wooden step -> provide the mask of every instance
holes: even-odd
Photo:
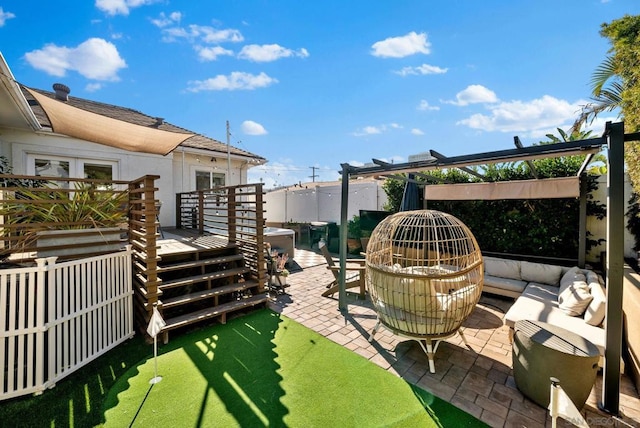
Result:
[[[171,280],[163,281],[161,285],[158,286],[159,289],[165,289],[183,286],[199,282],[212,280],[211,281],[243,274],[250,272],[249,268],[244,267],[240,268],[227,269],[222,271],[208,273]]]
[[[169,298],[162,299],[162,307],[166,309],[195,302],[201,300],[215,297],[216,296],[222,295],[244,290],[248,288],[256,287],[259,285],[257,281],[250,281],[240,282],[217,287],[209,290],[204,290]]]
[[[220,316],[222,317],[221,323],[226,323],[226,314],[231,312],[265,303],[268,299],[267,293],[261,293],[251,297],[222,304],[214,307],[208,308],[187,314],[165,320],[166,325],[161,331],[166,331],[209,319]]]
[[[181,269],[186,269],[203,266],[207,266],[237,261],[241,261],[243,258],[243,254],[237,254],[233,255],[225,256],[201,260],[194,260],[188,261],[169,264],[165,266],[158,267],[157,272],[159,273],[178,270]]]

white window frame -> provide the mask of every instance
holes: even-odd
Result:
[[[203,172],[208,173],[210,178],[209,183],[210,187],[213,187],[213,178],[214,174],[216,174],[224,176],[225,186],[228,181],[228,177],[226,173],[218,169],[211,167],[206,167],[193,165],[191,169],[191,174],[190,174],[192,182],[191,189],[196,191],[197,187],[197,178],[196,176],[198,172]]]
[[[110,160],[86,158],[81,158],[53,155],[45,153],[27,153],[27,175],[36,175],[35,166],[35,159],[45,159],[55,161],[64,161],[69,162],[69,178],[84,178],[84,168],[85,164],[92,164],[103,165],[112,167],[112,180],[119,180],[119,174],[118,161]]]

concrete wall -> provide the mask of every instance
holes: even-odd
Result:
[[[304,183],[299,186],[294,186],[265,193],[265,205],[267,222],[301,222],[326,221],[340,223],[341,205],[341,182],[319,182],[315,183]],[[381,186],[382,181],[368,179],[364,180],[353,180],[349,186],[349,193],[348,218],[358,215],[360,209],[371,210],[383,210],[383,206],[387,201],[387,197]]]

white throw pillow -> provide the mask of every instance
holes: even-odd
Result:
[[[594,297],[589,304],[584,314],[585,323],[595,326],[599,326],[603,323],[606,313],[606,291],[599,280],[598,275],[594,272],[589,272],[587,275],[587,281],[589,285],[590,294]]]
[[[593,297],[590,293],[588,284],[584,281],[574,281],[571,285],[560,291],[558,298],[559,308],[569,315],[572,316],[581,316],[587,308]]]
[[[562,277],[560,281],[560,286],[561,288],[565,288],[573,283],[576,274],[580,274],[583,272],[582,271],[579,267],[575,266],[577,267],[573,267],[566,272]]]
[[[558,285],[562,272],[562,267],[560,266],[537,263],[534,263],[523,261],[520,266],[521,270],[521,278],[526,281],[552,285]]]

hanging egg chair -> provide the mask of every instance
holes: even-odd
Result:
[[[430,372],[435,373],[433,356],[440,341],[459,333],[467,347],[468,345],[460,329],[462,324],[471,314],[481,295],[483,283],[483,264],[481,252],[472,233],[460,220],[449,214],[433,210],[418,210],[400,212],[385,218],[375,229],[370,238],[366,254],[366,282],[378,319],[369,339],[371,342],[381,324],[395,334],[418,341],[428,357]]]

